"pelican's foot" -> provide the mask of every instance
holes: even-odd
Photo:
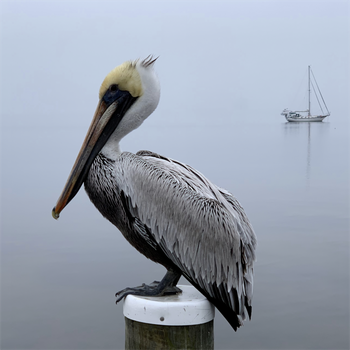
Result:
[[[182,292],[181,288],[168,286],[162,290],[159,287],[159,283],[157,286],[153,283],[148,285],[146,284],[142,284],[142,286],[135,287],[131,288],[126,288],[116,293],[115,296],[117,297],[116,304],[120,301],[125,297],[130,294],[132,295],[147,296],[153,296],[155,297],[167,295],[173,295],[181,293]]]
[[[164,278],[160,282],[156,281],[153,282],[148,285],[144,284],[140,286],[132,288],[126,288],[116,293],[115,296],[117,297],[116,304],[129,294],[133,295],[146,296],[157,296],[172,295],[181,293],[182,291],[180,288],[176,287],[176,283],[177,283],[181,275],[172,271],[168,271]]]

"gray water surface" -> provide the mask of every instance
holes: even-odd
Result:
[[[348,162],[349,150],[347,124],[329,118],[328,122],[309,124],[284,123],[282,116],[279,122],[236,120],[226,125],[195,126],[188,124],[177,126],[159,126],[150,120],[123,141],[122,148],[126,150],[149,149],[185,162],[197,168],[216,184],[229,190],[239,199],[254,226],[258,239],[252,320],[235,333],[218,311],[215,320],[215,349],[347,349],[349,345],[349,181]],[[77,154],[85,129],[34,129],[9,127],[4,129],[2,141],[10,152],[3,152],[2,162],[1,251],[1,349],[122,349],[124,345],[124,322],[121,305],[114,305],[114,293],[122,288],[161,278],[165,272],[164,268],[149,261],[130,246],[118,231],[98,213],[82,190],[62,213],[58,221],[53,220],[50,214]],[[61,155],[57,150],[62,141],[70,152]],[[43,158],[43,146],[47,148],[52,157]],[[18,138],[29,147],[19,146]],[[142,148],[139,138],[142,132]],[[179,283],[188,283],[183,278]]]

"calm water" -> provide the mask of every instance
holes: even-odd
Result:
[[[126,150],[149,149],[185,162],[197,168],[216,184],[229,190],[240,200],[252,222],[259,240],[255,273],[253,319],[235,333],[217,311],[215,321],[215,349],[349,349],[349,158],[348,125],[339,123],[334,118],[325,123],[305,124],[285,123],[279,119],[272,122],[236,122],[232,124],[195,127],[191,124],[178,126],[161,124],[151,120],[126,138],[121,147]],[[3,128],[2,142],[1,247],[1,349],[122,349],[124,345],[124,323],[121,305],[114,306],[114,293],[122,288],[161,278],[165,272],[164,268],[147,260],[132,248],[115,228],[101,217],[89,201],[84,191],[80,192],[64,211],[57,222],[51,218],[51,211],[61,191],[85,134],[86,128],[62,129],[9,128]]]

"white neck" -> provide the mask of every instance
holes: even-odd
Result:
[[[141,78],[143,93],[134,103],[126,113],[121,121],[102,149],[101,152],[107,157],[114,160],[120,156],[121,152],[119,144],[122,138],[129,133],[139,127],[146,118],[154,111],[158,104],[160,96],[160,87],[158,79],[154,71],[152,66],[144,67],[139,61],[136,66]]]

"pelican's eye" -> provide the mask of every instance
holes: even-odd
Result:
[[[111,84],[106,92],[103,97],[103,100],[108,104],[110,104],[120,97],[121,90],[119,90],[119,86],[116,84]]]
[[[118,85],[116,84],[112,84],[109,88],[110,91],[113,92],[117,90],[118,90]]]

